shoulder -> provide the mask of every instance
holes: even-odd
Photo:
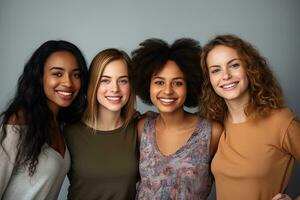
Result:
[[[18,111],[17,113],[15,113],[9,117],[7,124],[12,125],[26,125],[26,123],[25,114],[23,110]]]
[[[17,148],[21,134],[25,131],[26,131],[27,126],[23,125],[17,125],[7,124],[2,127],[1,128],[1,135],[4,134],[3,129],[6,131],[4,136],[5,136],[3,141],[2,144],[0,144],[5,150],[6,151],[11,153],[14,152],[16,152],[12,154],[16,154],[17,150]]]
[[[142,134],[146,120],[148,119],[146,118],[148,117],[144,116],[138,120],[137,125],[138,137],[140,143],[142,135]]]
[[[69,137],[68,136],[76,134],[78,132],[82,132],[82,130],[84,126],[83,122],[79,121],[78,122],[67,124],[63,129],[63,133],[65,137]]]
[[[266,119],[269,125],[275,128],[283,128],[283,129],[289,126],[289,125],[296,117],[292,110],[289,108],[281,108],[279,109],[275,109],[271,110],[269,115]],[[265,125],[267,125],[266,123]]]
[[[220,123],[213,121],[209,122],[211,123],[211,127],[212,127],[211,131],[210,148],[210,154],[213,155],[214,155],[216,151],[218,146],[219,140],[224,129],[224,128]]]
[[[212,130],[212,135],[214,135],[220,137],[221,133],[223,132],[224,128],[225,127],[221,126],[223,125],[217,122],[213,121],[211,122]]]
[[[18,139],[19,141],[20,135],[21,133],[22,135],[25,131],[26,133],[27,128],[24,111],[19,111],[10,116],[6,124],[3,124],[3,127],[1,127],[1,134],[3,134],[4,129],[5,131],[5,141],[10,144],[15,143],[17,144]]]
[[[270,113],[272,118],[276,120],[291,120],[296,117],[295,116],[293,112],[290,108],[283,108],[279,109],[275,109],[270,112],[272,113]]]

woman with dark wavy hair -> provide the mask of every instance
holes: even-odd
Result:
[[[189,107],[198,107],[198,101],[199,93],[203,79],[199,61],[201,48],[198,42],[192,39],[183,38],[176,40],[171,46],[161,39],[148,39],[141,43],[139,48],[133,51],[133,60],[135,67],[135,86],[137,95],[146,103],[155,106],[160,114],[141,119],[138,123],[138,131],[140,142],[140,158],[139,165],[141,180],[138,189],[137,199],[149,200],[156,199],[166,200],[169,199],[197,199],[202,200],[206,199],[210,192],[212,182],[212,178],[210,172],[210,164],[211,158],[215,151],[222,128],[214,123],[212,123],[203,118],[199,118],[196,114],[185,111],[184,106]]]
[[[85,60],[80,50],[72,43],[65,41],[47,41],[36,50],[25,65],[24,70],[18,81],[17,91],[11,102],[1,116],[0,155],[0,198],[10,200],[21,199],[57,199],[64,178],[70,167],[70,158],[69,153],[62,136],[61,131],[62,125],[80,119],[86,103],[85,92],[86,94],[87,68]]]
[[[218,121],[224,124],[224,131],[220,139],[219,145],[211,166],[216,182],[217,200],[237,199],[251,200],[256,199],[290,199],[287,195],[281,194],[286,189],[293,167],[295,159],[300,161],[300,124],[290,109],[283,107],[283,98],[281,89],[274,77],[267,62],[251,44],[233,35],[219,35],[210,41],[204,46],[201,57],[201,63],[205,78],[203,83],[200,114],[209,119]]]

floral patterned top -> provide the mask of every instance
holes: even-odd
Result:
[[[140,157],[139,166],[141,179],[138,188],[137,199],[146,200],[169,200],[173,199],[180,200],[202,200],[207,199],[211,189],[212,181],[212,177],[210,171],[210,162],[209,145],[211,134],[211,124],[207,121],[200,118],[193,133],[185,145],[184,145],[173,154],[166,156],[160,152],[157,146],[155,136],[155,126],[156,118],[151,117],[146,120],[142,134],[140,149]]]

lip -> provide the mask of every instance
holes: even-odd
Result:
[[[68,101],[68,100],[72,100],[73,98],[74,92],[72,91],[56,90],[56,92],[61,99]]]
[[[158,97],[157,99],[162,103],[160,104],[166,105],[170,105],[174,104],[177,100],[177,98],[168,98]]]
[[[223,83],[220,87],[225,90],[231,90],[236,88],[239,83],[239,81],[237,81],[233,82],[224,84]]]
[[[117,103],[121,102],[122,96],[105,96],[105,97],[109,102],[113,103]]]

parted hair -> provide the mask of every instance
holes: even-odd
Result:
[[[135,96],[132,83],[132,62],[130,58],[127,53],[121,50],[113,48],[110,48],[103,50],[96,55],[92,61],[89,70],[89,81],[87,94],[87,98],[88,104],[83,117],[83,121],[92,126],[96,127],[98,113],[98,109],[99,103],[97,100],[97,91],[100,83],[101,77],[105,68],[110,62],[118,60],[122,60],[126,64],[127,68],[130,85],[131,92],[128,101],[125,105],[121,110],[121,115],[124,119],[125,126],[127,126],[132,118],[135,112]]]
[[[0,143],[3,147],[3,142],[7,135],[7,130],[6,126],[13,118],[17,125],[21,122],[26,124],[26,128],[16,128],[16,131],[19,132],[19,140],[17,146],[18,151],[15,164],[16,169],[20,166],[24,166],[28,167],[29,175],[31,176],[35,173],[38,162],[38,156],[40,155],[42,147],[45,143],[49,142],[50,135],[54,124],[54,116],[48,105],[48,101],[43,88],[43,84],[44,66],[49,56],[56,52],[65,51],[69,52],[75,57],[80,73],[81,87],[78,94],[70,106],[60,109],[57,117],[60,125],[67,123],[73,122],[80,119],[85,108],[86,102],[86,93],[88,73],[86,62],[79,48],[73,44],[69,42],[61,40],[49,40],[42,44],[32,55],[25,65],[23,72],[19,78],[18,81],[16,94],[9,104],[7,109],[1,114],[1,123],[2,131],[0,135]]]
[[[202,87],[202,93],[200,101],[201,101],[200,114],[201,115],[209,119],[218,121],[222,123],[227,115],[228,110],[223,98],[217,95],[213,89],[210,81],[207,63],[207,57],[211,50],[212,50],[217,46],[222,45],[234,49],[237,53],[246,71],[247,77],[249,81],[249,93],[250,99],[244,111],[247,116],[248,116],[254,112],[262,116],[266,115],[273,109],[279,108],[283,106],[283,96],[281,88],[274,76],[267,61],[259,52],[255,47],[248,42],[234,35],[229,34],[227,35],[219,35],[207,43],[203,48],[201,56],[201,64],[204,77],[204,81]]]
[[[199,95],[201,94],[201,86],[203,81],[200,64],[200,57],[201,47],[198,41],[189,38],[185,38],[177,39],[174,43],[170,45],[166,42],[160,39],[152,38],[153,39],[148,39],[140,43],[139,47],[132,52],[132,58],[134,65],[134,84],[136,93],[141,99],[145,103],[149,105],[153,105],[150,98],[150,85],[152,76],[159,72],[165,65],[169,60],[174,61],[178,66],[183,73],[187,84],[187,96],[184,105],[188,107],[194,107],[198,106]]]

